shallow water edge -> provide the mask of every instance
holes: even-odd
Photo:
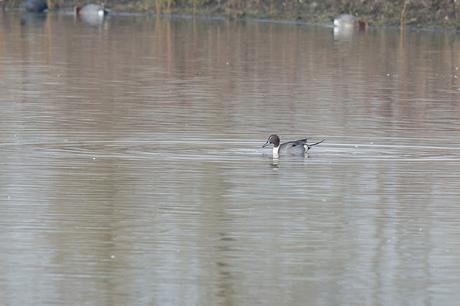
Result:
[[[115,14],[124,12],[135,13],[143,13],[161,15],[185,15],[207,17],[218,17],[234,19],[240,19],[253,18],[274,21],[299,21],[309,23],[329,24],[335,16],[345,13],[353,15],[373,26],[379,25],[437,29],[459,30],[460,20],[460,6],[453,1],[444,0],[436,1],[412,1],[404,0],[391,2],[380,0],[363,2],[355,0],[339,1],[326,0],[322,1],[299,1],[295,0],[275,1],[264,0],[236,1],[227,0],[213,1],[185,1],[159,0],[127,1],[110,1],[107,6]],[[72,8],[80,1],[48,0],[49,10],[56,10]],[[3,9],[17,9],[21,1],[2,1]]]

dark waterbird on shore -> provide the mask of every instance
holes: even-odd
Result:
[[[45,0],[24,0],[21,5],[21,6],[25,11],[30,12],[40,13],[47,9],[48,9],[47,1]]]
[[[108,12],[105,8],[104,5],[92,4],[87,4],[83,6],[79,5],[75,6],[75,14],[78,16],[104,16],[108,14]]]
[[[280,140],[279,135],[273,134],[269,136],[266,142],[262,147],[266,147],[270,144],[273,144],[273,157],[275,158],[279,157],[280,154],[285,155],[305,155],[310,149],[310,148],[323,142],[325,139],[315,143],[309,144],[307,142],[307,138],[294,141],[291,141],[280,144]]]

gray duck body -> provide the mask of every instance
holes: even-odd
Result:
[[[306,146],[307,140],[307,138],[303,139],[282,143],[279,147],[278,152],[278,154],[289,155],[304,155],[308,149]]]

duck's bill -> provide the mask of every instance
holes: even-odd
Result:
[[[264,148],[269,145],[269,142],[268,141],[261,147]]]

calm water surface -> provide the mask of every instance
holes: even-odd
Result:
[[[112,16],[103,23],[80,21],[65,13],[23,17],[11,12],[0,15],[0,300],[6,305],[459,305],[460,287],[460,35],[452,33],[375,30],[352,35],[333,32],[332,28],[306,25],[123,16]],[[327,138],[305,158],[272,160],[270,150],[260,148],[270,133],[278,133],[284,141],[307,136],[313,141]]]

